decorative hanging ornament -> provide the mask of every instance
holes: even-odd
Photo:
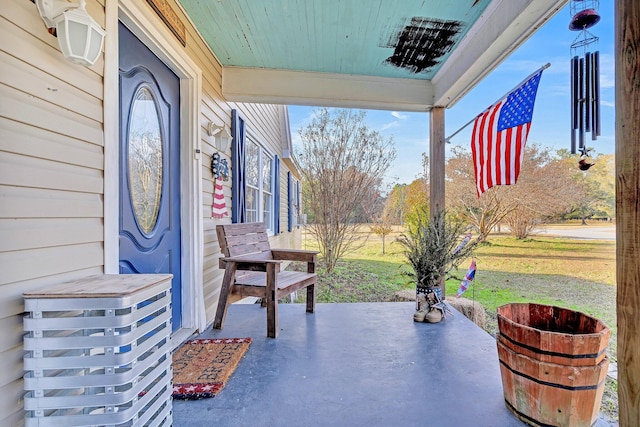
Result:
[[[221,154],[217,152],[212,154],[211,161],[211,168],[214,180],[215,180],[214,189],[212,209],[212,218],[216,218],[220,219],[228,215],[223,188],[223,181],[228,181],[229,177],[229,168],[226,159],[221,158]]]
[[[228,215],[223,188],[223,183],[222,179],[216,179],[215,183],[213,199],[212,212],[212,218],[220,219]]]
[[[591,139],[595,141],[601,134],[600,107],[600,74],[599,51],[591,51],[592,45],[597,44],[599,39],[587,30],[599,22],[600,16],[598,12],[599,6],[599,0],[570,0],[570,10],[572,18],[568,29],[581,32],[571,45],[571,154],[577,154],[578,149],[585,155],[586,151],[586,133],[591,133]],[[588,170],[590,166],[581,166],[581,170]]]
[[[211,168],[214,179],[222,179],[225,181],[229,181],[229,168],[227,160],[221,157],[220,153],[217,152],[212,154],[211,163]]]
[[[587,9],[581,11],[574,15],[569,25],[569,29],[573,31],[580,31],[585,30],[592,27],[600,21],[600,16],[595,9]]]
[[[589,152],[593,151],[594,150],[590,149],[583,148],[581,151],[581,155],[579,160],[578,163],[578,168],[582,171],[586,171],[592,167],[595,163],[594,159],[590,156]]]

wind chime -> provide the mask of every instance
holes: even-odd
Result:
[[[570,30],[580,32],[571,45],[571,153],[576,155],[579,150],[581,156],[578,164],[579,170],[588,170],[594,163],[589,153],[592,149],[586,148],[586,134],[591,132],[591,139],[595,141],[601,133],[600,118],[600,80],[599,51],[592,51],[593,45],[597,45],[599,39],[588,30],[600,21],[599,8],[599,0],[570,0],[570,10],[572,17],[569,27]]]

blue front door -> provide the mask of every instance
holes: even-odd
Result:
[[[180,151],[179,147],[180,125],[180,79],[121,23],[119,27],[120,120],[120,192],[119,245],[119,273],[173,273],[172,292],[172,325],[175,332],[181,325],[181,241],[180,218]]]

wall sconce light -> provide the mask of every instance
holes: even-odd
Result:
[[[35,0],[36,5],[39,13],[48,28],[55,28],[59,45],[65,58],[74,63],[85,66],[93,65],[97,60],[102,50],[105,32],[95,20],[85,10],[85,0],[73,3],[62,0]]]
[[[207,132],[209,136],[215,136],[215,145],[217,149],[223,153],[227,151],[232,140],[233,139],[230,133],[227,129],[225,125],[220,126],[213,123],[214,122],[209,122],[207,128]]]

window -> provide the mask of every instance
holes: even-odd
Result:
[[[299,227],[302,223],[303,225],[307,222],[302,219],[301,204],[301,182],[297,180],[295,182],[295,200],[294,204],[296,217],[295,225]]]
[[[247,138],[246,143],[245,159],[246,175],[246,195],[246,222],[265,222],[267,229],[273,232],[274,228],[274,193],[273,189],[274,185],[274,171],[273,158],[263,148],[250,138]]]
[[[291,172],[288,172],[288,224],[289,222],[288,231],[292,231],[294,227],[298,227],[306,223],[301,211],[301,182],[294,178]]]

